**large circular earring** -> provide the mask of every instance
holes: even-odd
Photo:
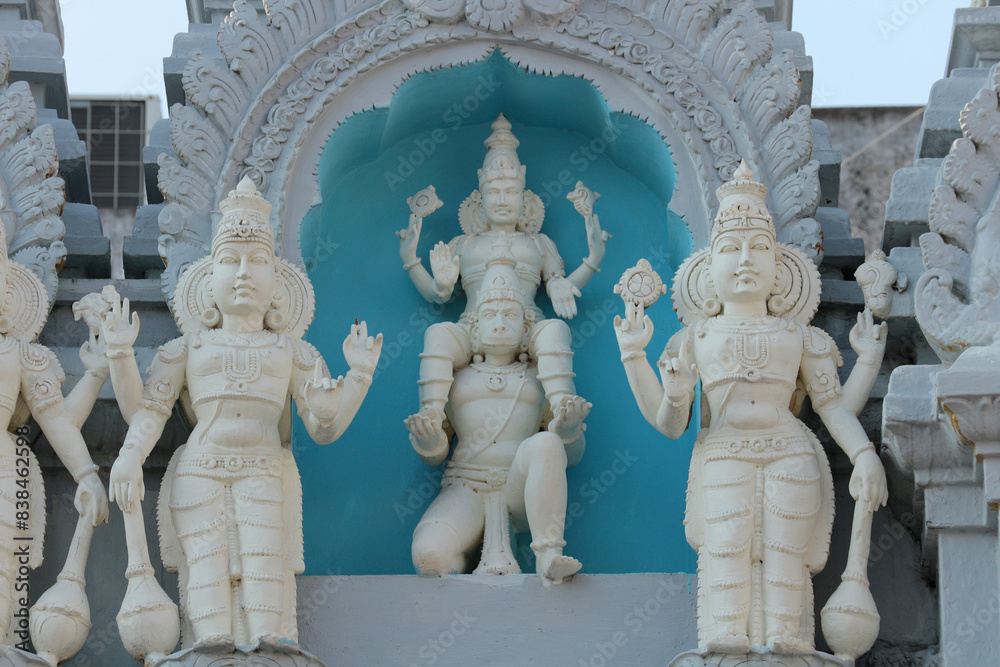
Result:
[[[281,302],[280,295],[276,292],[273,296],[269,311],[265,315],[264,321],[265,327],[274,332],[281,330],[286,323],[287,319],[281,307]]]
[[[221,321],[221,313],[216,306],[211,287],[211,273],[209,273],[204,284],[204,306],[199,316],[201,323],[209,329],[217,327]]]

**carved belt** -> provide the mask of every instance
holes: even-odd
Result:
[[[482,553],[479,564],[473,574],[513,574],[521,571],[512,551],[510,535],[510,514],[503,493],[509,475],[509,467],[492,467],[476,466],[452,462],[447,465],[442,481],[442,488],[456,484],[462,485],[473,490],[482,497],[484,506],[484,529]]]
[[[733,459],[745,461],[764,462],[790,456],[806,454],[815,454],[815,448],[808,435],[782,430],[771,433],[742,433],[710,434],[704,439],[705,461]]]
[[[261,476],[276,477],[281,476],[282,464],[280,458],[276,456],[267,456],[211,454],[202,454],[184,458],[178,462],[176,473],[178,475],[236,479]]]

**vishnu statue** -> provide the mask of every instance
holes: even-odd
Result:
[[[459,218],[463,233],[448,243],[438,242],[430,253],[431,272],[424,268],[416,252],[424,218],[442,205],[431,186],[408,200],[412,211],[408,227],[397,234],[401,237],[400,252],[405,268],[421,295],[431,303],[445,303],[451,298],[460,277],[467,298],[466,307],[458,322],[435,323],[426,329],[419,371],[420,415],[441,423],[456,369],[466,367],[472,359],[473,347],[470,322],[497,237],[503,233],[509,240],[527,310],[534,320],[527,341],[527,354],[537,365],[538,377],[551,404],[559,405],[575,397],[572,366],[571,333],[563,319],[545,319],[535,301],[537,291],[543,281],[556,314],[568,320],[576,315],[576,300],[581,290],[599,270],[609,235],[602,230],[592,208],[598,196],[579,183],[568,197],[585,220],[589,254],[569,277],[554,242],[540,231],[545,212],[540,197],[525,188],[526,167],[520,163],[517,152],[519,144],[503,114],[494,121],[491,135],[484,141],[488,152],[478,173],[479,187],[460,205]]]
[[[654,327],[644,311],[665,287],[644,261],[624,275],[617,289],[627,301],[626,318],[616,317],[615,328],[628,381],[644,419],[667,437],[677,438],[687,430],[700,379],[703,415],[690,466],[685,524],[686,539],[698,554],[698,633],[701,649],[713,654],[746,655],[754,648],[782,654],[814,655],[813,575],[822,569],[828,556],[834,505],[832,475],[822,444],[795,414],[807,394],[813,409],[854,466],[848,489],[856,503],[854,541],[845,584],[855,587],[850,601],[833,600],[823,612],[824,634],[839,658],[853,658],[871,646],[844,647],[843,633],[829,628],[846,619],[876,637],[879,619],[867,587],[866,568],[871,513],[887,501],[886,477],[878,455],[856,416],[868,396],[885,348],[885,325],[874,325],[870,312],[860,318],[850,337],[861,362],[843,386],[838,376],[841,354],[830,335],[809,324],[819,302],[820,279],[814,264],[799,251],[779,242],[765,200],[766,192],[744,163],[718,191],[719,207],[708,248],[691,255],[676,273],[672,299],[684,328],[672,337],[659,361],[659,381],[644,355]]]
[[[430,505],[415,529],[412,546],[413,562],[424,576],[463,572],[481,550],[476,574],[504,574],[521,572],[510,548],[511,523],[518,533],[530,528],[537,572],[546,584],[562,582],[580,570],[581,562],[563,554],[563,537],[567,499],[566,466],[580,460],[585,444],[583,423],[592,405],[577,395],[567,396],[554,403],[546,397],[539,367],[527,357],[536,312],[527,306],[510,240],[502,233],[497,236],[475,299],[474,308],[467,316],[473,362],[456,372],[444,410],[447,419],[443,423],[422,411],[405,420],[416,451],[427,465],[440,465],[448,456],[454,439],[454,449],[443,476],[441,492]]]
[[[122,366],[111,374],[130,427],[111,474],[111,494],[135,528],[129,542],[129,589],[118,620],[124,641],[134,656],[147,658],[169,652],[176,641],[165,628],[176,614],[152,581],[141,518],[136,512],[144,494],[142,465],[157,442],[175,405],[180,403],[195,425],[187,441],[172,457],[160,490],[158,512],[161,554],[167,569],[179,572],[182,645],[200,651],[227,653],[236,645],[288,652],[296,648],[295,574],[303,572],[300,476],[290,449],[290,398],[310,435],[320,445],[334,442],[350,424],[368,391],[381,348],[382,336],[368,337],[365,322],[355,322],[342,348],[350,371],[334,380],[318,350],[302,339],[314,312],[314,292],[307,278],[290,263],[276,256],[270,204],[245,177],[219,206],[222,215],[211,244],[211,254],[189,267],[180,277],[171,306],[183,335],[160,348],[149,370],[142,396],[137,403],[119,390],[136,384],[131,348],[139,325],[118,302],[105,319],[111,361]]]

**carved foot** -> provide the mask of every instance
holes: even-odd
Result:
[[[815,650],[813,645],[809,642],[803,639],[789,636],[780,636],[774,638],[771,642],[772,649],[774,653],[785,654],[812,654]]]
[[[539,560],[537,570],[542,577],[545,584],[559,584],[572,578],[582,567],[582,563],[574,558],[557,553],[544,554]]]
[[[196,642],[192,648],[199,653],[217,653],[221,654],[228,653],[232,653],[235,648],[235,642],[234,637],[230,634],[212,634],[204,637]]]
[[[706,646],[709,651],[714,653],[735,654],[745,654],[750,652],[750,642],[747,635],[725,634],[716,637],[707,641]]]

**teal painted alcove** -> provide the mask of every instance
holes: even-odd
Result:
[[[624,305],[612,290],[623,271],[645,256],[667,281],[692,248],[687,226],[668,207],[676,177],[670,152],[660,136],[642,120],[611,112],[598,91],[583,79],[527,73],[496,54],[482,62],[419,74],[401,85],[388,108],[375,108],[347,119],[328,140],[318,170],[322,201],[301,222],[301,252],[317,294],[317,316],[306,337],[320,349],[335,375],[347,372],[340,345],[356,317],[367,321],[370,332],[384,332],[383,354],[369,395],[346,435],[327,448],[316,446],[297,419],[293,441],[303,480],[307,574],[411,574],[410,543],[413,528],[437,491],[442,469],[423,466],[410,447],[402,420],[417,409],[417,373],[424,329],[432,322],[457,319],[465,294],[443,307],[424,302],[402,268],[395,231],[407,226],[407,197],[433,183],[445,205],[425,220],[419,250],[426,267],[432,244],[460,235],[457,207],[476,187],[491,123],[501,111],[511,121],[527,171],[527,187],[540,195],[547,206],[543,231],[555,241],[571,272],[587,253],[583,220],[565,198],[579,179],[602,195],[595,207],[604,228],[613,234],[601,272],[584,290],[572,322],[577,391],[595,405],[588,421],[587,451],[580,466],[569,469],[569,510],[566,552],[582,560],[586,573],[695,572],[695,558],[684,538],[682,523],[687,472],[695,429],[676,442],[663,437],[644,421],[628,389],[611,322]],[[666,297],[650,310],[657,329],[647,352],[654,363],[679,324]],[[517,544],[523,568],[533,572],[527,534]],[[550,317],[553,309],[543,294],[539,302]]]

